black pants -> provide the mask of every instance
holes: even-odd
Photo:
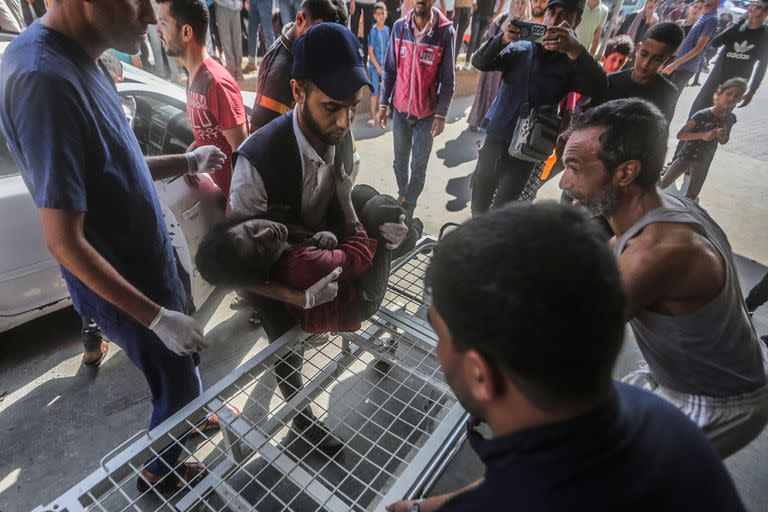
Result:
[[[476,10],[472,17],[471,26],[471,36],[467,50],[466,57],[466,62],[470,62],[472,55],[481,45],[483,37],[490,23],[491,19],[491,15],[484,15],[478,14]]]
[[[687,85],[694,74],[694,72],[682,70],[678,69],[666,77],[678,88],[677,95],[674,102],[676,106],[678,100],[684,89]]]
[[[519,200],[527,182],[535,166],[534,162],[523,161],[512,157],[508,154],[509,141],[488,134],[481,149],[472,179],[472,197],[471,208],[473,216],[484,213],[490,208],[497,208],[512,201]]]
[[[388,251],[380,237],[379,226],[385,222],[396,222],[403,210],[393,197],[381,195],[369,185],[359,185],[352,191],[352,200],[359,218],[369,236],[380,240],[371,268],[357,283],[360,300],[360,311],[364,318],[370,317],[379,307],[385,295],[391,260],[413,248],[417,239],[416,229],[409,225],[411,229],[404,243],[395,251]],[[283,303],[249,292],[243,291],[243,296],[257,311],[270,344],[297,325]],[[275,373],[278,379],[278,386],[284,399],[288,400],[304,386],[301,371],[303,360],[303,351],[299,346],[275,363]],[[308,405],[294,421],[302,426],[312,420],[313,414]]]
[[[367,320],[378,310],[386,292],[389,276],[391,261],[404,251],[410,251],[416,243],[409,243],[410,235],[397,251],[390,251],[385,248],[386,241],[382,239],[380,232],[380,225],[389,222],[397,222],[399,218],[404,212],[402,208],[393,197],[380,194],[372,187],[368,185],[358,185],[352,191],[352,201],[360,221],[369,237],[377,239],[378,243],[378,248],[374,256],[372,266],[356,283],[361,321]],[[411,227],[408,218],[405,222]]]
[[[748,310],[753,311],[767,302],[768,302],[768,273],[766,273],[760,281],[752,289],[749,293],[746,302]]]
[[[462,47],[464,36],[471,21],[472,8],[468,7],[461,7],[459,8],[455,8],[454,13],[453,24],[456,31],[456,36],[455,59],[457,58]]]
[[[360,40],[363,47],[364,57],[364,61],[367,62],[368,56],[368,47],[367,38],[373,26],[374,20],[373,16],[374,4],[356,4],[355,12],[350,16],[350,28],[357,37],[361,14],[363,17],[363,36]]]
[[[726,80],[720,73],[716,73],[712,72],[708,77],[701,87],[693,103],[688,116],[689,120],[697,111],[713,106],[713,96],[718,86]],[[679,141],[677,145],[673,159],[677,157],[682,148],[684,141]]]

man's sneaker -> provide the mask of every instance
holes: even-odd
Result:
[[[295,421],[293,423],[293,427],[308,443],[322,451],[328,455],[334,455],[340,451],[343,447],[343,442],[332,434],[329,428],[323,422],[318,419],[314,419],[311,423],[304,425]]]

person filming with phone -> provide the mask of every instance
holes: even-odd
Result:
[[[589,97],[603,94],[607,87],[607,79],[599,65],[577,40],[574,30],[579,24],[586,0],[549,0],[542,24],[529,23],[510,16],[504,24],[500,33],[481,47],[473,56],[472,64],[481,71],[502,71],[502,85],[483,122],[487,136],[480,153],[472,179],[472,214],[477,215],[519,198],[536,163],[547,159],[553,148],[560,122],[556,109],[568,92],[578,92]]]

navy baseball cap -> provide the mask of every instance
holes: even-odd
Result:
[[[326,95],[336,100],[343,100],[349,98],[365,85],[374,90],[365,68],[362,47],[356,36],[346,27],[336,23],[318,23],[292,44],[292,52],[294,59],[292,70],[292,77],[297,80],[304,79],[313,81]]]

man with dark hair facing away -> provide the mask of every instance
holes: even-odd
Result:
[[[232,174],[232,152],[237,149],[247,136],[247,122],[240,89],[228,71],[207,53],[205,42],[209,20],[207,6],[203,0],[158,0],[158,34],[168,55],[178,57],[182,60],[188,72],[187,95],[187,113],[195,138],[192,148],[212,143],[224,152],[227,158],[221,170],[211,173],[211,177],[225,197],[229,197]],[[197,177],[185,177],[191,186],[197,185]]]
[[[726,236],[706,212],[690,200],[662,192],[656,187],[667,148],[668,124],[657,108],[642,99],[612,100],[588,111],[577,120],[564,152],[565,171],[559,186],[592,213],[606,218],[616,236],[611,241],[627,295],[627,318],[645,360],[638,370],[625,377],[624,381],[654,392],[680,408],[709,438],[718,454],[724,458],[741,449],[760,433],[768,421],[767,350],[760,341],[750,320],[740,286],[732,252]]]
[[[484,478],[457,492],[414,501],[402,501],[386,506],[387,512],[465,512],[487,511],[566,512],[680,510],[710,510],[740,512],[744,510],[729,474],[701,432],[678,410],[649,392],[612,381],[611,374],[623,341],[626,307],[619,271],[599,227],[575,208],[550,202],[529,205],[520,202],[472,219],[449,234],[437,245],[426,278],[433,297],[428,317],[437,335],[437,356],[447,382],[471,417],[468,426],[468,440],[485,465]],[[487,423],[492,438],[486,439],[474,428],[482,421]],[[562,262],[563,248],[567,248],[567,265]],[[681,471],[682,460],[690,463]]]
[[[250,133],[253,133],[281,115],[290,111],[295,104],[290,84],[293,61],[292,48],[293,42],[307,32],[312,26],[322,22],[329,22],[346,25],[348,20],[347,8],[343,0],[304,0],[294,22],[285,25],[276,43],[270,47],[264,57],[258,73],[256,92],[256,97],[251,114]]]

